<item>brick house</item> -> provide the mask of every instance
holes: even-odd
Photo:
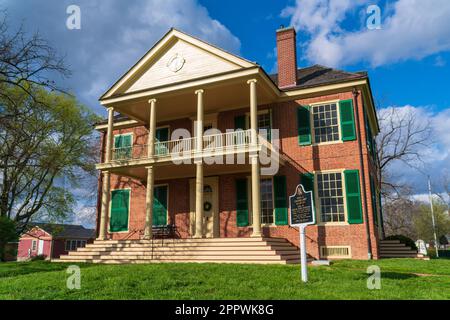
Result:
[[[17,261],[24,261],[36,256],[43,255],[48,259],[59,258],[62,254],[66,254],[70,251],[75,250],[78,248],[85,247],[87,243],[92,243],[95,237],[95,230],[91,229],[87,229],[80,225],[57,224],[37,223],[30,228],[30,230],[22,234],[19,240],[17,254]]]
[[[365,259],[379,257],[379,241],[383,236],[375,139],[379,129],[368,75],[363,72],[347,72],[318,65],[302,68],[297,68],[296,33],[293,28],[284,28],[276,31],[278,74],[268,75],[258,64],[234,55],[173,28],[100,98],[100,102],[108,111],[108,119],[95,126],[101,133],[101,162],[96,166],[102,173],[99,178],[97,232],[99,240],[152,239],[159,226],[170,226],[175,238],[283,238],[298,246],[298,229],[289,226],[288,199],[299,183],[314,193],[317,225],[307,227],[307,252],[313,258],[342,258]]]

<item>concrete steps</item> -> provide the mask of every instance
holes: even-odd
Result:
[[[421,259],[425,257],[417,252],[416,251],[402,243],[398,240],[380,240],[380,258],[416,258]]]
[[[166,262],[198,262],[239,263],[276,263],[280,264],[295,263],[300,263],[299,250],[285,239],[278,238],[215,238],[211,239],[176,239],[152,240],[115,240],[95,241],[84,248],[80,248],[76,251],[71,251],[54,262],[120,263],[143,263]]]

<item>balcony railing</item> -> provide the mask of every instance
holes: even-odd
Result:
[[[215,134],[203,135],[203,152],[215,152],[244,149],[250,147],[251,135],[251,130],[237,130],[237,131]],[[197,142],[195,137],[182,139],[156,142],[154,148],[154,158],[161,158],[175,156],[185,156],[189,157],[194,155],[196,151]],[[126,161],[144,159],[148,159],[148,145],[134,145],[129,147],[117,148],[112,148],[112,161]]]

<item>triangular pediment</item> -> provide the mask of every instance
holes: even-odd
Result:
[[[103,95],[101,99],[107,98],[116,95],[135,92],[211,76],[217,74],[221,74],[255,66],[255,64],[186,34],[174,29],[172,29],[148,52],[110,89]]]

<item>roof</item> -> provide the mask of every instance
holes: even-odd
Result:
[[[340,82],[367,78],[367,72],[349,72],[336,69],[316,64],[312,66],[297,69],[297,85],[284,90],[291,90],[307,88],[316,86],[327,85]],[[270,77],[273,82],[278,85],[278,74],[271,74]]]
[[[312,66],[297,69],[297,85],[283,90],[287,91],[331,84],[347,81],[367,78],[367,72],[349,72],[328,67],[316,64]],[[126,121],[131,119],[125,115],[121,114],[114,115],[114,122]],[[278,86],[278,74],[269,74],[269,78]],[[108,120],[104,119],[97,123],[97,125],[107,124]]]
[[[88,239],[95,238],[95,234],[96,234],[94,229],[87,229],[80,225],[60,224],[40,223],[36,223],[31,226],[38,227],[48,233],[55,238],[67,238],[84,239]]]
[[[113,122],[115,123],[125,121],[132,120],[132,119],[125,115],[119,113],[115,115],[114,114]],[[108,123],[108,118],[105,118],[100,120],[95,123],[96,127],[98,125],[103,125]]]
[[[184,32],[174,28],[170,28],[168,32],[158,41],[124,74],[99,98],[100,101],[111,96],[116,96],[117,91],[123,86],[124,86],[127,80],[134,77],[136,73],[154,58],[160,57],[158,56],[163,47],[169,44],[174,39],[180,39],[185,41],[185,42],[199,46],[211,53],[214,53],[222,58],[222,59],[231,61],[239,66],[245,68],[259,66],[258,64],[235,54],[229,52],[217,46]]]

